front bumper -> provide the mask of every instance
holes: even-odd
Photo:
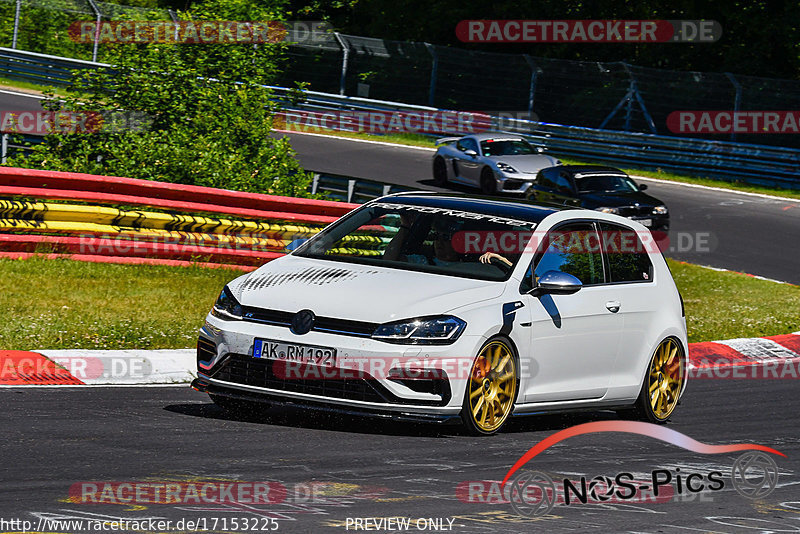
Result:
[[[535,174],[518,173],[508,174],[495,170],[494,174],[497,180],[497,188],[498,192],[517,194],[525,194],[532,185],[535,178]]]
[[[413,414],[436,418],[459,416],[472,360],[483,341],[483,337],[463,335],[451,345],[398,345],[361,337],[313,331],[299,337],[285,327],[238,320],[223,320],[209,315],[198,339],[198,377],[204,388],[212,388],[220,394],[258,396],[306,405],[324,405],[341,410],[382,413]],[[337,352],[336,368],[325,368],[307,364],[290,367],[285,361],[252,357],[255,338],[296,344],[335,348]]]
[[[267,406],[277,406],[308,410],[324,413],[349,416],[360,416],[417,423],[456,424],[460,422],[460,417],[458,413],[454,414],[421,413],[383,410],[379,408],[349,406],[298,398],[292,398],[260,391],[250,391],[233,387],[227,387],[213,382],[202,376],[192,381],[191,388],[201,392],[246,401],[263,403]]]
[[[652,231],[661,231],[668,232],[670,220],[669,215],[647,215],[645,216],[628,216],[628,218],[644,225]]]

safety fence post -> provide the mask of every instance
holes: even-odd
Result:
[[[735,91],[734,104],[734,115],[740,111],[741,103],[742,89],[741,85],[732,73],[724,72],[734,87]],[[732,128],[730,138],[731,141],[735,141],[736,137],[735,130],[736,129]]]
[[[432,64],[430,80],[429,91],[428,105],[434,108],[436,83],[438,72],[438,56],[435,45],[428,43],[424,43],[432,59]]]
[[[340,87],[339,94],[343,96],[345,95],[346,81],[349,59],[349,48],[342,38],[338,32],[333,32],[336,39],[342,49],[343,56],[342,57],[342,65],[340,79]]]

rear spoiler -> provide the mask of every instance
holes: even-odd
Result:
[[[438,145],[442,144],[451,143],[459,140],[462,137],[443,137],[445,138],[440,138],[435,141],[435,144]]]

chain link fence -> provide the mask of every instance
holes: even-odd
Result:
[[[728,73],[690,72],[640,67],[620,62],[591,62],[535,57],[522,54],[503,54],[461,49],[416,42],[393,41],[339,34],[327,34],[290,45],[281,86],[303,81],[313,90],[455,110],[513,113],[516,118],[530,117],[548,123],[665,135],[676,135],[777,146],[800,147],[800,136],[789,134],[728,133],[724,134],[676,134],[667,128],[667,117],[675,111],[800,111],[800,81],[754,77]]]
[[[77,43],[71,39],[68,31],[71,24],[77,21],[134,20],[172,21],[177,20],[177,14],[171,10],[152,9],[116,4],[94,0],[0,0],[0,45],[33,52],[93,61],[103,61],[103,47],[92,44]]]
[[[535,57],[522,54],[504,54],[454,48],[418,42],[393,41],[328,32],[296,33],[289,29],[285,67],[276,85],[290,86],[302,81],[315,91],[465,111],[509,112],[516,118],[528,118],[548,123],[633,132],[687,136],[706,139],[800,148],[800,135],[738,133],[716,134],[676,134],[667,128],[667,118],[672,112],[693,110],[746,111],[800,110],[800,81],[754,77],[728,73],[689,72],[640,67],[620,62],[590,62]],[[103,61],[103,45],[76,43],[69,38],[68,26],[78,20],[177,20],[177,14],[170,10],[141,8],[91,0],[0,0],[0,46],[81,59]],[[672,44],[651,46],[681,46]]]

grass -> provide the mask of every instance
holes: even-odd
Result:
[[[0,259],[0,277],[3,281],[3,289],[0,293],[0,308],[5,312],[0,318],[0,349],[32,350],[41,349],[156,349],[192,347],[204,318],[224,284],[241,274],[237,271],[218,269],[118,265],[85,263],[63,259],[51,260],[34,258],[26,260]],[[760,280],[740,274],[719,272],[693,265],[670,261],[672,272],[685,301],[690,342],[782,334],[800,330],[800,287]]]
[[[800,330],[800,286],[791,285],[756,279],[744,274],[729,272],[721,272],[691,264],[668,260],[675,282],[682,294],[685,304],[689,342],[710,341],[744,337],[758,337],[791,333]]]
[[[50,89],[58,96],[65,96],[68,94],[66,90],[62,88],[50,87],[33,82],[27,82],[0,76],[0,88],[4,89],[17,90],[27,93],[40,94],[46,90]]]
[[[195,343],[198,329],[203,325],[204,318],[225,283],[242,274],[238,271],[192,267],[185,268],[102,264],[87,263],[63,259],[51,260],[34,258],[26,260],[0,259],[0,277],[3,281],[0,297],[0,309],[5,310],[0,319],[0,348],[21,350],[78,348],[89,349],[151,349],[192,347]]]
[[[786,198],[800,199],[800,190],[795,190],[752,185],[739,181],[730,182],[709,178],[685,176],[659,170],[651,171],[632,168],[622,168],[628,174],[641,176],[676,182],[714,187],[736,191],[741,191]],[[378,141],[408,146],[413,146],[435,148],[435,139],[417,134],[372,134],[360,132],[347,132],[316,128],[305,133],[315,133],[340,137]],[[566,158],[560,158],[564,164],[587,164],[591,162]],[[303,129],[297,133],[304,133]]]

